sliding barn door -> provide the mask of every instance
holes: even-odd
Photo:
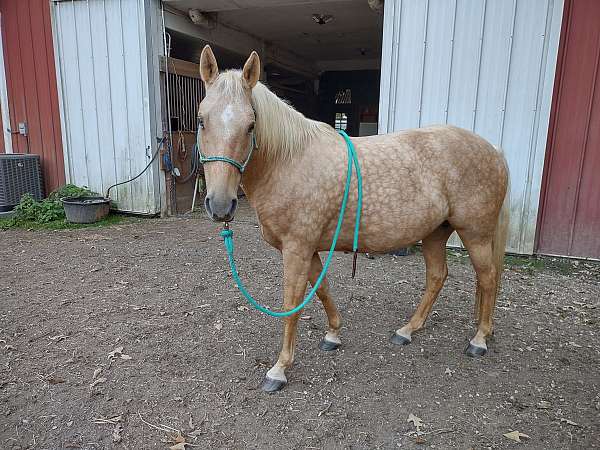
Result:
[[[571,256],[600,258],[600,32],[600,0],[577,0],[567,2],[561,40],[560,60],[556,80],[548,151],[546,158],[537,247],[539,253]]]

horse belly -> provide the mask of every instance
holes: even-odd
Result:
[[[427,198],[421,197],[416,201],[409,201],[398,196],[398,201],[388,203],[365,195],[363,203],[359,232],[358,248],[359,252],[386,252],[412,245],[427,236],[443,223],[448,215],[447,203],[440,195],[437,201]],[[356,214],[356,203],[352,200],[345,215],[342,229],[336,249],[340,251],[351,251],[353,245],[354,229]],[[322,235],[319,244],[319,250],[323,251],[329,249],[336,224],[331,221]]]
[[[361,250],[375,252],[385,252],[412,245],[430,234],[446,220],[448,213],[446,202],[423,202],[418,204],[413,202],[407,202],[382,209],[377,212],[366,211],[361,222]]]

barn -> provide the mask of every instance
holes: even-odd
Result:
[[[522,254],[541,254],[600,259],[600,187],[595,174],[600,168],[600,27],[600,3],[594,0],[334,0],[316,2],[293,0],[0,0],[0,106],[3,128],[0,153],[38,153],[42,158],[47,191],[67,181],[103,192],[112,184],[132,178],[148,167],[134,182],[119,186],[111,194],[121,211],[145,214],[172,214],[189,210],[196,190],[197,159],[194,154],[195,110],[204,93],[196,65],[203,45],[211,44],[223,68],[240,66],[251,50],[257,50],[264,62],[262,80],[307,116],[327,122],[355,136],[395,131],[437,123],[449,123],[475,131],[506,152],[512,176],[510,251]]]

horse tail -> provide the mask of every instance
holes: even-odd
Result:
[[[496,282],[497,292],[500,288],[502,271],[503,271],[505,251],[509,228],[510,210],[510,176],[506,160],[501,150],[497,150],[501,153],[503,162],[506,168],[506,176],[507,186],[505,195],[501,209],[498,218],[492,242],[492,247],[493,261],[496,271]]]

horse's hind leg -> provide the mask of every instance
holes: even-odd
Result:
[[[328,318],[329,328],[325,336],[321,341],[319,345],[319,349],[326,351],[332,351],[337,349],[342,344],[339,335],[341,324],[341,317],[329,292],[329,287],[325,276],[316,292],[317,296],[322,302]],[[313,287],[323,268],[321,260],[317,252],[312,257],[309,280]]]
[[[446,243],[453,230],[449,225],[442,225],[435,230],[432,234],[423,239],[422,249],[426,265],[426,282],[425,291],[419,304],[415,312],[408,323],[394,333],[391,338],[392,342],[399,345],[405,345],[410,343],[412,339],[412,333],[422,328],[442,287],[447,276],[446,251]]]
[[[476,298],[476,318],[478,322],[478,327],[476,335],[471,339],[466,350],[467,355],[472,356],[483,356],[487,351],[486,338],[492,334],[493,324],[493,312],[495,304],[498,286],[497,270],[494,264],[493,255],[492,238],[470,237],[468,233],[462,232],[458,232],[469,253],[477,277]]]

